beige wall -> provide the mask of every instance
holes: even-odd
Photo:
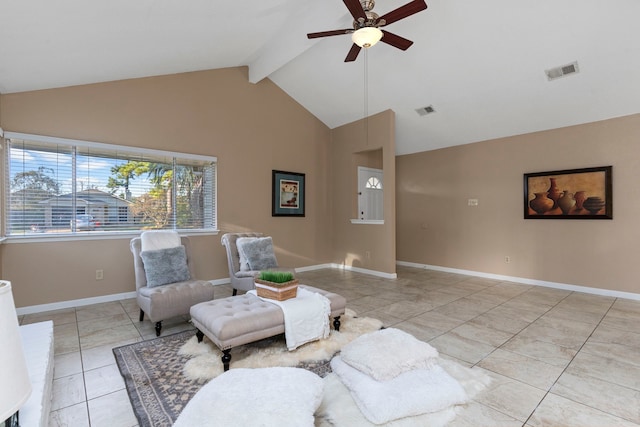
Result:
[[[333,233],[334,247],[333,254],[334,262],[344,265],[373,270],[395,275],[396,246],[395,209],[395,114],[391,111],[385,111],[369,118],[342,126],[332,130],[331,171]],[[357,166],[365,166],[382,167],[384,176],[384,225],[351,224],[350,220],[357,217]],[[370,128],[365,133],[365,125]],[[368,251],[371,257],[365,256]]]
[[[331,221],[327,169],[329,154],[330,130],[269,80],[254,84],[247,82],[247,69],[243,67],[121,81],[40,91],[0,95],[0,125],[7,131],[20,132],[214,156],[218,156],[218,215],[220,232],[250,230],[262,231],[274,237],[280,264],[298,267],[328,262],[333,258],[330,236]],[[126,292],[135,290],[132,262],[127,239],[35,243],[6,243],[0,246],[2,278],[13,282],[15,302],[19,307]],[[306,218],[271,217],[271,169],[306,173]],[[220,244],[220,236],[194,236],[196,276],[206,279],[227,278],[226,256]],[[104,281],[95,281],[95,269],[104,269]]]
[[[628,117],[397,157],[397,234],[398,260],[531,279],[636,293],[640,292],[638,250],[640,199],[640,114]],[[527,173],[613,165],[613,220],[523,220],[523,174]],[[480,199],[477,207],[466,206],[469,198]],[[505,256],[511,256],[511,263],[505,263]]]

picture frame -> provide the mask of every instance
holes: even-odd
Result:
[[[306,190],[305,173],[300,173],[276,170],[272,170],[272,216],[305,217],[305,194]]]
[[[524,219],[613,219],[612,202],[612,166],[597,167],[532,173],[524,173]]]

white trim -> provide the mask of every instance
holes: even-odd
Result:
[[[634,300],[640,300],[640,294],[599,288],[553,282],[510,276],[452,268],[400,261],[396,261],[397,265],[460,274],[505,281],[552,288],[605,296]]]
[[[377,225],[384,224],[384,220],[366,220],[356,219],[352,219],[350,220],[352,224],[373,224]]]
[[[17,315],[23,315],[43,312],[47,311],[63,309],[102,303],[122,300],[136,297],[136,291],[131,292],[115,294],[72,300],[58,302],[38,305],[16,308]]]
[[[329,264],[331,263],[327,264],[321,264],[309,266],[295,268],[295,272],[303,272],[312,271],[330,268],[334,268],[334,264]]]
[[[5,237],[4,239],[6,244],[41,243],[72,241],[102,240],[123,239],[130,239],[135,237],[139,237],[143,230],[137,231],[127,231],[123,232],[113,231],[107,232],[93,231],[85,233],[81,232],[76,234],[62,233],[57,233],[45,234],[52,237],[42,237],[43,234],[24,235]],[[219,235],[219,230],[198,230],[188,229],[182,230],[178,229],[177,232],[182,236],[192,236],[215,235]]]
[[[69,145],[73,145],[94,148],[100,148],[120,151],[135,154],[141,154],[158,155],[170,157],[176,157],[193,160],[197,160],[217,162],[217,157],[201,155],[179,152],[175,152],[137,147],[103,143],[88,141],[39,135],[12,132],[6,131],[4,139],[17,139],[51,143]]]
[[[371,275],[388,279],[397,279],[397,273],[388,273],[356,267],[346,265],[342,264],[333,263],[331,264],[332,268],[337,269],[341,269]]]
[[[71,300],[45,304],[16,308],[17,315],[22,315],[38,313],[47,311],[64,309],[108,302],[118,301],[127,299],[136,298],[137,294],[136,291],[123,293],[106,295],[102,296]],[[218,286],[230,283],[229,277],[224,279],[207,280],[214,286]]]

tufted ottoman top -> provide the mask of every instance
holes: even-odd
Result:
[[[259,297],[248,294],[200,303],[193,306],[190,311],[193,324],[215,343],[219,348],[223,350],[276,335],[284,332],[284,315],[278,306],[262,301]]]
[[[284,333],[284,316],[282,311],[277,305],[267,302],[252,294],[246,294],[198,303],[190,308],[190,312],[193,324],[222,350],[245,344]],[[328,298],[331,304],[331,316],[338,316],[344,313],[346,300],[340,295],[309,286],[302,286],[308,290],[320,293]]]

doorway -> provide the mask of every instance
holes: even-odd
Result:
[[[358,219],[363,220],[383,220],[383,170],[379,169],[358,166]]]

